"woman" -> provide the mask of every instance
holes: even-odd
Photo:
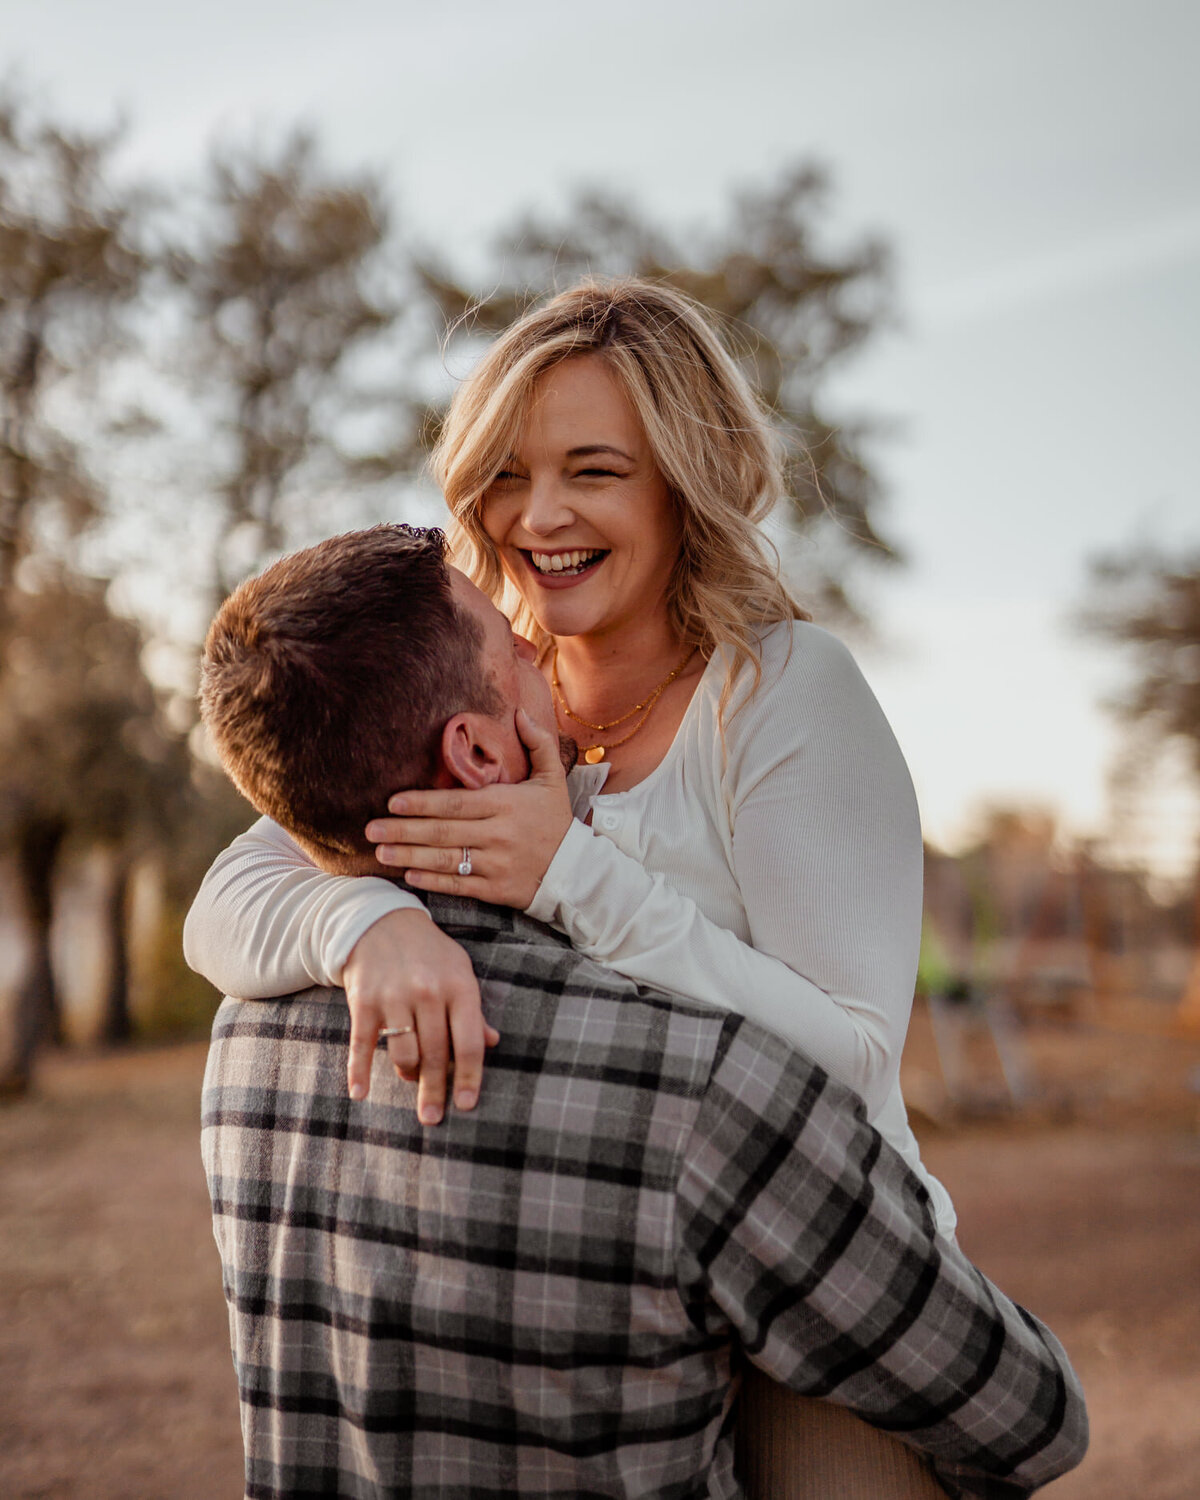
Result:
[[[919,946],[922,864],[919,823],[909,775],[881,712],[844,647],[809,623],[766,556],[758,525],[782,494],[780,450],[755,398],[697,307],[666,288],[631,281],[577,287],[522,318],[489,351],[455,396],[433,466],[460,529],[466,568],[537,645],[564,730],[579,742],[586,764],[574,773],[577,820],[539,779],[471,794],[403,793],[368,831],[381,859],[419,888],[451,890],[522,908],[563,928],[577,947],[635,979],[741,1012],[783,1035],[862,1095],[873,1121],[925,1181],[940,1231],[952,1234],[955,1216],[944,1189],[922,1169],[897,1084]],[[321,876],[279,830],[259,823],[215,864],[188,919],[188,959],[222,988],[252,996],[344,980],[353,1003],[378,1005],[393,1029],[411,1030],[417,1009],[395,993],[400,923],[411,940],[413,898],[389,883]],[[401,1038],[406,1072],[416,1064],[425,1029]]]

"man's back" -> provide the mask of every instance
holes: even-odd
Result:
[[[838,1401],[939,1454],[939,1473],[962,1493],[1020,1494],[1078,1460],[1084,1432],[1081,1400],[1061,1350],[1037,1323],[998,1295],[953,1248],[936,1243],[924,1191],[864,1121],[855,1098],[790,1049],[736,1017],[651,996],[579,956],[535,923],[471,903],[441,903],[437,918],[472,953],[491,1020],[501,1032],[478,1108],[426,1131],[415,1120],[412,1089],[380,1065],[366,1103],[345,1098],[346,1008],[335,991],[272,1004],[227,1002],[219,1013],[205,1089],[204,1150],[230,1306],[247,1454],[248,1496],[735,1496],[731,1435],[732,1368],[739,1345],[779,1380]]]

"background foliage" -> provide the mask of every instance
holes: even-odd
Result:
[[[887,250],[880,242],[828,243],[828,180],[805,162],[731,198],[720,221],[681,236],[611,195],[581,192],[556,216],[517,214],[467,276],[456,253],[406,236],[375,177],[331,169],[311,134],[214,151],[194,184],[132,182],[121,166],[119,131],[85,133],[46,116],[11,86],[0,95],[0,841],[12,864],[13,917],[28,935],[28,968],[16,987],[0,1090],[25,1090],[38,1044],[64,1035],[52,935],[64,864],[88,849],[105,852],[102,912],[109,971],[97,1034],[118,1042],[140,1028],[186,1028],[206,1018],[212,995],[183,969],[177,946],[183,910],[205,864],[248,814],[207,760],[195,725],[193,666],[203,623],[224,593],[274,555],[346,526],[428,514],[433,504],[421,467],[439,426],[453,371],[534,299],[588,274],[634,273],[670,282],[709,306],[774,415],[790,451],[792,500],[779,535],[796,584],[822,621],[864,621],[871,569],[897,563],[871,453],[880,418],[831,411],[828,380],[891,316]],[[1130,713],[1200,748],[1198,560],[1101,561],[1090,627],[1134,648]],[[142,1003],[131,1005],[131,903],[138,870],[155,869],[160,909],[141,965]]]

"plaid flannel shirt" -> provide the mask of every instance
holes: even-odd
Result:
[[[415,1121],[413,1086],[398,1082],[380,1046],[368,1101],[350,1102],[344,1083],[349,1020],[341,991],[317,990],[280,1002],[224,1002],[216,1019],[203,1100],[203,1151],[228,1302],[245,1444],[247,1497],[642,1497],[736,1497],[731,1416],[742,1354],[799,1392],[830,1398],[924,1451],[950,1495],[1022,1496],[1078,1462],[1087,1443],[1083,1395],[1059,1342],[935,1233],[924,1189],[865,1118],[861,1100],[787,1045],[740,1017],[651,994],[574,952],[559,936],[515,913],[435,896],[430,910],[471,955],[501,1044],[489,1054],[480,1105],[427,1129]]]

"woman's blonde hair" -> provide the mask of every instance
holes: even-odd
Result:
[[[783,493],[783,449],[759,401],[698,305],[675,289],[634,278],[607,281],[587,280],[523,315],[490,348],[456,392],[430,464],[456,522],[455,557],[475,582],[509,612],[515,626],[545,650],[550,641],[514,590],[507,592],[499,558],[481,523],[481,499],[514,450],[537,378],[570,356],[593,354],[603,359],[622,386],[642,424],[659,469],[673,493],[681,528],[681,557],[668,598],[671,623],[682,641],[696,643],[707,655],[718,645],[730,648],[731,660],[720,702],[724,712],[737,674],[750,663],[756,688],[762,673],[756,629],[786,619],[808,619],[779,576],[778,559],[759,527]]]

